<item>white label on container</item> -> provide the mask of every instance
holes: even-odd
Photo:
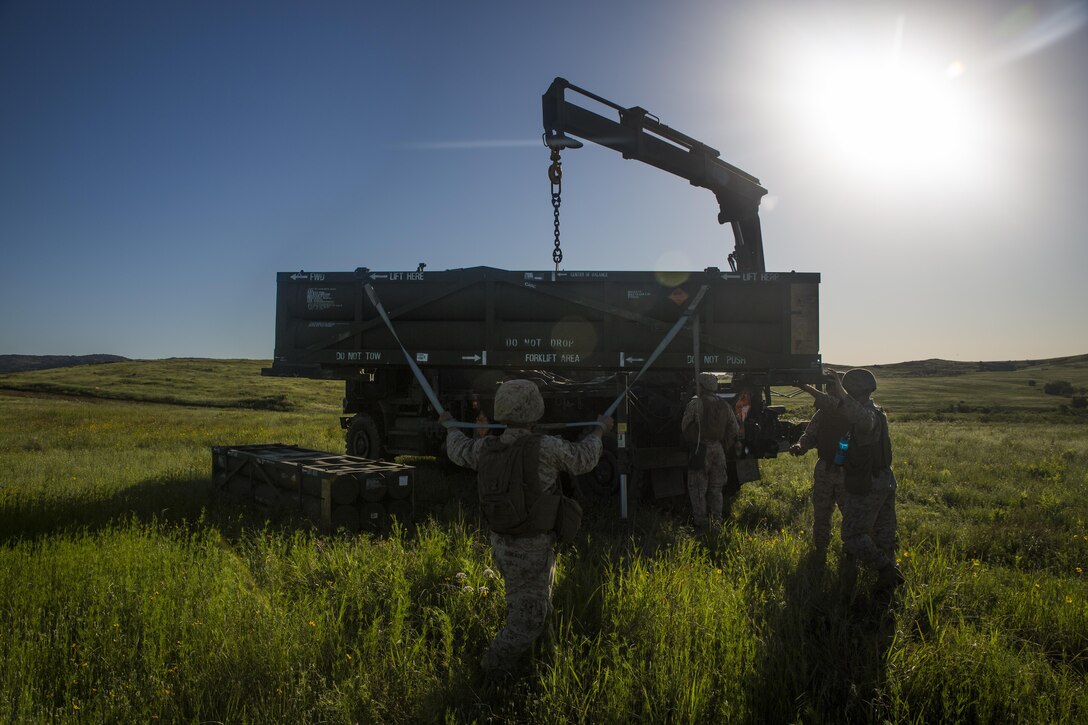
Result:
[[[421,353],[416,353],[416,362],[427,362],[429,357],[428,353]]]
[[[341,361],[345,360],[352,361],[381,361],[381,352],[361,351],[355,352],[336,352],[336,360]]]
[[[307,309],[310,311],[321,311],[329,309],[342,307],[342,305],[334,301],[333,296],[334,288],[307,288]]]
[[[409,478],[406,474],[399,477],[399,486],[409,486]]]

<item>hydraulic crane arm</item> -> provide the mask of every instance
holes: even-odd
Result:
[[[553,149],[576,148],[582,145],[567,134],[608,147],[621,153],[625,159],[635,159],[686,179],[693,185],[707,188],[714,193],[720,208],[718,219],[720,224],[730,223],[734,232],[735,250],[729,257],[730,266],[741,272],[764,272],[765,266],[758,210],[760,200],[767,192],[755,177],[721,160],[718,151],[661,123],[656,117],[639,107],[624,108],[574,85],[562,78],[556,78],[542,97],[544,134],[545,143]],[[571,103],[564,96],[568,89],[616,110],[620,116],[618,122]]]

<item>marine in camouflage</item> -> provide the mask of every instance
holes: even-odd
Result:
[[[813,507],[813,538],[815,547],[819,550],[826,551],[830,543],[832,531],[832,520],[835,507],[843,511],[845,493],[842,467],[833,465],[833,461],[822,455],[818,459],[813,471],[812,503]],[[797,455],[802,455],[809,450],[817,447],[821,431],[821,424],[826,416],[824,411],[817,410],[798,441],[794,450]]]
[[[544,629],[551,609],[551,592],[554,579],[556,535],[550,533],[518,536],[491,533],[492,554],[505,583],[507,615],[504,627],[492,642],[481,663],[487,672],[512,671]],[[576,475],[590,472],[597,464],[603,448],[600,436],[591,434],[576,443],[548,435],[541,436],[538,473],[542,494],[560,493],[558,477],[561,472]],[[529,381],[517,380],[503,383],[495,397],[496,418],[511,424],[529,424],[543,416],[543,402],[535,385]],[[446,440],[447,456],[457,465],[476,470],[485,438],[469,438],[456,428],[449,428]],[[508,444],[531,433],[527,427],[509,427],[502,433],[501,439]],[[539,412],[535,400],[539,400]]]
[[[555,533],[549,533],[532,536],[509,536],[491,533],[492,557],[505,583],[506,619],[504,627],[492,641],[481,662],[484,671],[512,671],[544,630],[551,612],[551,596],[555,571]]]
[[[844,550],[857,558],[859,562],[875,570],[880,570],[895,564],[896,526],[895,497],[897,482],[891,469],[886,469],[874,478],[871,490],[865,495],[846,493],[844,500],[842,534]]]
[[[842,533],[844,551],[866,566],[881,572],[883,581],[901,581],[901,576],[894,570],[897,520],[895,508],[896,480],[891,468],[887,467],[873,474],[870,490],[862,495],[844,491]],[[861,402],[851,395],[840,400],[822,393],[817,394],[817,407],[838,408],[849,420],[852,426],[852,446],[870,446],[879,443],[885,429],[882,423],[883,414],[867,396],[871,389],[860,390]],[[873,378],[871,373],[855,376],[866,384]]]
[[[813,541],[817,549],[826,550],[830,543],[832,532],[832,519],[836,506],[844,513],[845,494],[843,479],[843,472],[841,467],[830,465],[822,460],[818,460],[813,471],[812,501],[814,518],[813,523]]]
[[[512,425],[520,424],[525,425],[537,421],[544,415],[544,404],[543,399],[536,384],[531,381],[522,379],[517,379],[504,382],[497,391],[494,403],[495,420]]]
[[[740,430],[731,406],[716,397],[718,384],[716,376],[710,373],[701,373],[697,381],[699,394],[691,399],[687,405],[681,423],[682,430],[689,431],[697,425],[699,446],[705,448],[704,461],[702,468],[687,471],[687,481],[693,521],[697,527],[704,527],[711,523],[718,524],[722,520],[724,504],[723,490],[727,480],[727,463],[723,444],[731,445]]]
[[[540,454],[539,477],[543,494],[559,493],[558,476],[560,472],[578,475],[591,471],[598,463],[603,447],[601,439],[595,435],[589,435],[574,444],[559,437],[545,435],[540,438]],[[446,452],[451,461],[460,466],[476,470],[478,465],[479,457],[485,438],[468,438],[459,429],[449,428],[446,440]],[[509,428],[500,435],[503,442],[511,443],[519,437],[531,434],[526,428]]]
[[[723,490],[727,481],[726,458],[720,442],[701,442],[706,449],[704,466],[700,469],[688,470],[688,489],[694,523],[701,528],[710,522],[721,524],[724,506]]]

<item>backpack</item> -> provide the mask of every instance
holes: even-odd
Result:
[[[509,535],[532,535],[555,531],[563,541],[571,540],[581,521],[581,508],[575,501],[559,494],[543,494],[539,478],[540,434],[521,436],[509,444],[496,437],[487,438],[482,445],[477,462],[478,493],[481,510],[492,532]]]
[[[844,486],[848,493],[865,496],[871,490],[873,477],[892,464],[892,452],[888,424],[885,412],[877,406],[880,434],[877,440],[867,445],[851,445],[847,452],[844,467]]]

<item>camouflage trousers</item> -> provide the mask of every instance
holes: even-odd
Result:
[[[708,517],[716,523],[720,523],[723,515],[723,489],[727,479],[727,473],[725,453],[720,442],[704,442],[700,444],[705,447],[705,462],[702,470],[688,470],[687,481],[694,523],[698,526],[705,526],[708,522]]]
[[[510,536],[491,533],[492,555],[505,583],[506,618],[505,626],[492,641],[481,662],[484,671],[512,671],[544,629],[551,611],[551,595],[555,570],[555,533],[549,533],[533,536]]]
[[[813,474],[812,500],[814,517],[813,530],[814,544],[819,549],[826,550],[830,543],[832,528],[831,524],[834,510],[837,504],[840,511],[844,511],[844,498],[846,494],[843,481],[843,471],[841,466],[833,466],[821,459],[817,461]]]
[[[872,488],[868,493],[860,495],[846,492],[843,501],[842,539],[845,552],[853,556],[864,565],[878,570],[895,563],[896,516],[895,507],[896,480],[892,471],[887,469],[872,478]]]

